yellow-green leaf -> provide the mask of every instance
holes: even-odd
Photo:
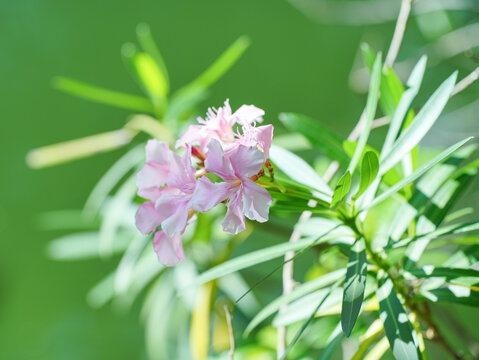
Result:
[[[334,190],[333,196],[332,198],[331,207],[333,207],[337,204],[344,199],[349,191],[351,184],[351,175],[348,170],[341,178],[338,182]]]
[[[377,176],[379,167],[379,161],[376,153],[372,151],[369,151],[364,154],[362,161],[360,173],[360,184],[359,189],[357,193],[353,199],[356,199],[364,193]]]

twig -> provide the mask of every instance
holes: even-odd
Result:
[[[229,355],[229,359],[232,360],[234,359],[235,347],[235,341],[234,332],[232,324],[232,317],[227,305],[224,305],[224,307],[226,318],[229,336],[230,346]]]
[[[411,11],[412,4],[412,0],[402,0],[401,6],[397,20],[396,25],[391,43],[386,58],[383,69],[385,71],[388,67],[392,67],[397,57],[403,38],[405,31],[408,18]]]
[[[479,79],[479,67],[478,67],[471,73],[455,85],[451,94],[451,97],[461,92],[473,83]]]

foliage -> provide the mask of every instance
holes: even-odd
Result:
[[[183,235],[188,260],[173,268],[165,268],[158,263],[148,237],[137,233],[133,219],[140,200],[136,197],[135,174],[144,160],[142,150],[146,136],[172,143],[184,129],[213,84],[237,61],[249,44],[246,38],[240,37],[206,70],[188,85],[171,93],[168,69],[145,24],[137,28],[139,47],[127,43],[121,51],[125,65],[144,93],[144,97],[121,93],[66,78],[54,79],[55,88],[82,98],[138,112],[119,130],[34,150],[27,157],[32,167],[49,166],[124,146],[131,147],[105,174],[93,190],[82,212],[54,214],[83,231],[52,241],[48,253],[57,260],[74,260],[121,255],[118,266],[89,292],[88,300],[92,306],[102,306],[111,301],[121,309],[130,309],[135,301],[141,302],[141,317],[145,325],[148,354],[153,359],[225,357],[230,345],[224,307],[234,307],[236,358],[271,358],[274,354],[274,327],[287,326],[292,333],[282,358],[331,358],[344,337],[357,338],[359,345],[354,358],[380,358],[389,348],[397,360],[426,358],[425,340],[434,340],[459,357],[433,320],[429,308],[434,303],[457,303],[477,307],[479,303],[479,272],[472,267],[478,262],[477,240],[467,241],[470,232],[478,230],[479,222],[458,222],[468,211],[464,209],[449,213],[476,174],[478,163],[472,160],[476,146],[467,137],[423,162],[419,145],[438,118],[454,91],[457,72],[444,80],[416,112],[411,105],[420,92],[427,60],[421,57],[404,85],[391,67],[384,67],[381,53],[375,54],[365,48],[365,61],[372,71],[360,135],[352,144],[315,120],[302,114],[284,113],[279,116],[285,127],[304,136],[321,155],[336,163],[341,175],[330,181],[298,155],[278,145],[271,147],[270,157],[276,176],[262,183],[272,194],[274,216],[269,227],[248,225],[248,232],[232,236],[219,232],[220,209],[198,216],[198,222]],[[282,225],[285,215],[311,211],[312,217],[293,226],[300,235],[299,241],[262,245],[260,249],[235,257],[235,250],[248,238]],[[260,287],[283,266],[302,257],[308,268],[308,277],[291,291],[262,306]],[[390,118],[387,135],[379,152],[367,143],[378,113]],[[443,262],[424,262],[426,250],[453,245],[455,253]],[[261,264],[281,257],[296,250],[294,257],[279,263],[269,272],[263,272]],[[255,283],[249,284],[239,270],[256,269]],[[326,264],[310,261],[319,255]],[[295,133],[283,137],[294,141]],[[333,266],[326,263],[328,258],[333,259]],[[272,317],[272,326],[266,323]]]

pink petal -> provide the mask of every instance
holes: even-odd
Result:
[[[222,222],[222,227],[223,231],[233,234],[236,234],[246,229],[245,220],[243,213],[243,208],[242,195],[240,190],[234,196],[228,203],[228,208],[225,217]]]
[[[158,141],[153,139],[148,141],[146,147],[146,158],[147,162],[152,161],[162,164],[168,164],[168,153],[169,149],[168,144]]]
[[[140,188],[137,193],[138,196],[145,199],[155,202],[161,195],[161,188],[155,187],[150,187],[148,188]]]
[[[209,143],[207,147],[208,150],[206,154],[205,167],[206,170],[215,174],[225,180],[235,179],[235,176],[232,167],[228,160],[225,156],[221,145],[218,140],[212,139]]]
[[[243,212],[249,219],[258,221],[259,222],[266,222],[268,218],[269,209],[272,203],[272,198],[266,189],[258,185],[250,179],[244,179],[243,182]]]
[[[266,125],[264,126],[260,126],[256,128],[256,132],[255,136],[257,143],[257,144],[261,149],[263,152],[265,161],[269,156],[269,152],[272,142],[274,128],[273,125]]]
[[[264,157],[262,152],[258,148],[253,146],[249,146],[239,145],[230,152],[229,157],[230,161],[235,173],[236,177],[243,179],[251,176],[257,174],[262,167],[264,162]]]
[[[191,146],[188,145],[184,154],[182,158],[183,165],[186,171],[187,175],[190,180],[196,181],[196,179],[195,175],[196,171],[192,164],[192,151]]]
[[[226,99],[224,103],[224,105],[222,109],[223,113],[225,117],[231,117],[232,113],[231,107],[229,103],[229,99]]]
[[[200,212],[207,212],[221,202],[225,200],[229,197],[231,192],[231,185],[225,182],[217,183],[213,183],[205,176],[203,176],[199,179],[198,179],[196,188],[192,198],[191,209]]]
[[[155,233],[153,240],[153,245],[159,261],[166,266],[173,266],[180,262],[184,260],[184,256],[183,249],[181,241],[181,236],[179,233],[174,235],[173,237],[170,237],[160,230]]]
[[[226,100],[224,106],[219,108],[217,114],[216,118],[208,123],[208,127],[215,132],[218,138],[223,141],[233,141],[235,136],[233,129],[233,127],[236,123],[236,118],[231,116],[231,109],[229,104],[229,100]]]
[[[204,150],[210,138],[210,136],[205,130],[204,126],[198,125],[190,125],[186,131],[176,143],[176,147],[186,147],[187,144],[192,145],[199,145],[200,149]]]
[[[162,164],[155,161],[149,161],[144,165],[142,169],[138,172],[136,182],[140,193],[142,189],[153,188],[158,188],[165,185],[168,176],[168,172],[169,168],[167,164]],[[155,200],[145,196],[138,194],[141,196],[153,200]]]
[[[160,215],[157,211],[153,202],[146,202],[141,204],[135,215],[136,223],[137,228],[144,234],[148,234],[154,231],[161,223],[162,219]]]
[[[260,124],[263,120],[262,118],[265,114],[264,110],[260,109],[253,105],[243,105],[232,115],[238,119],[238,123],[243,124],[250,124],[254,122],[259,122]]]
[[[191,148],[189,148],[182,159],[175,153],[171,151],[169,155],[169,159],[170,169],[168,175],[167,182],[168,186],[176,187],[186,193],[192,193],[194,190],[196,181],[195,174],[195,170],[191,163]]]
[[[176,233],[183,232],[186,226],[188,218],[189,203],[192,195],[169,195],[167,194],[158,199],[155,205],[157,212],[160,213],[162,219],[161,224],[163,230],[168,236],[172,236]]]

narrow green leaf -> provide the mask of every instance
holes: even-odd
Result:
[[[433,250],[433,249],[437,249],[443,247],[450,247],[450,245],[475,245],[479,243],[479,236],[475,235],[471,235],[469,236],[450,238],[436,239],[434,242],[429,245],[428,249]],[[453,264],[451,265],[455,265],[457,264]],[[442,264],[445,265],[447,264]]]
[[[304,115],[289,113],[282,113],[278,116],[280,120],[285,127],[291,131],[299,133],[306,137],[312,145],[320,150],[330,158],[335,159],[340,162],[340,165],[347,166],[349,162],[349,158],[344,152],[342,145],[342,141],[340,137],[318,121]]]
[[[360,184],[359,189],[357,193],[352,199],[356,199],[360,197],[367,189],[375,179],[378,173],[379,165],[379,161],[376,153],[372,151],[369,151],[364,154],[362,161],[360,173]]]
[[[320,311],[327,310],[335,306],[340,306],[343,290],[340,288],[329,288],[325,288],[305,296],[292,303],[283,311],[277,313],[273,320],[273,326],[286,326],[299,321],[307,319],[310,317],[313,310],[315,315]],[[318,307],[318,303],[322,304]]]
[[[275,174],[274,177],[274,182],[272,183],[278,184],[287,192],[288,189],[291,189],[295,191],[299,191],[309,193],[316,192],[317,190],[316,188],[306,185],[288,177],[286,177],[281,174]]]
[[[405,229],[407,220],[417,216],[416,213],[419,213],[416,226],[416,234],[418,235],[430,232],[437,228],[443,221],[449,211],[466,190],[468,185],[477,173],[477,169],[473,168],[464,171],[469,165],[457,170],[457,167],[462,163],[465,158],[469,157],[476,148],[474,145],[464,146],[464,147],[458,151],[446,162],[428,172],[418,183],[413,196],[410,201],[414,208],[409,207],[407,213],[402,211],[404,220],[398,223]],[[413,268],[422,255],[429,243],[431,239],[426,237],[413,242],[406,251],[405,269],[409,270]],[[394,237],[401,236],[399,233],[401,228],[395,227],[399,229],[394,233]]]
[[[250,292],[240,301],[235,301],[249,290],[250,286],[246,280],[242,277],[240,273],[232,273],[218,280],[218,287],[223,292],[235,303],[235,307],[243,313],[250,320],[262,307],[254,293]],[[192,289],[193,293],[196,289]],[[187,294],[185,291],[185,297]],[[190,281],[187,285],[191,283]]]
[[[26,161],[29,166],[33,168],[40,168],[52,166],[60,164],[114,150],[130,143],[137,133],[137,131],[123,128],[121,129],[80,138],[42,147],[34,149],[28,152],[26,157]]]
[[[450,206],[454,203],[456,196],[449,186],[447,190],[449,200],[445,200],[446,194],[442,194],[441,199],[433,200],[438,191],[442,186],[454,173],[459,165],[472,154],[476,147],[474,144],[465,146],[460,149],[446,161],[434,167],[430,170],[416,183],[414,191],[408,202],[403,204],[391,224],[389,232],[389,237],[394,241],[398,240],[408,228],[409,225],[420,212],[426,213],[425,207],[429,203],[440,203],[445,215],[449,210]],[[438,218],[432,221],[438,226],[442,220]],[[463,190],[466,184],[464,184]]]
[[[112,248],[118,233],[123,223],[123,214],[131,205],[131,203],[136,194],[137,187],[136,184],[136,175],[134,175],[129,177],[121,186],[108,204],[103,220],[101,224],[99,233],[100,237],[99,250],[101,256],[106,257],[111,256]]]
[[[334,337],[330,338],[330,339],[327,346],[323,349],[318,360],[330,360],[335,350],[339,344],[340,344],[344,337],[344,333],[340,332],[338,332]]]
[[[303,204],[299,205],[291,205],[286,201],[274,201],[272,207],[272,209],[276,212],[289,213],[296,214],[300,213],[304,211],[309,211],[313,213],[314,214],[325,214],[325,209],[323,208],[311,208],[305,201]],[[274,200],[274,195],[273,198]]]
[[[474,208],[472,207],[467,207],[465,208],[459,209],[450,213],[447,214],[444,218],[444,223],[450,223],[469,215],[474,214]]]
[[[315,238],[324,234],[324,228],[332,228],[337,225],[337,229],[335,231],[340,232],[344,234],[348,234],[351,239],[350,245],[354,244],[355,238],[355,234],[348,226],[342,225],[341,221],[338,220],[334,217],[330,218],[317,216],[319,217],[312,217],[305,221],[297,223],[294,228],[296,231],[304,237],[311,237]]]
[[[152,57],[156,62],[162,74],[166,87],[166,93],[168,93],[170,84],[169,77],[166,65],[160,51],[153,38],[149,25],[145,23],[139,23],[136,30],[138,40],[142,49]]]
[[[159,277],[155,283],[148,292],[145,304],[148,303],[149,307],[145,317],[145,331],[146,353],[147,358],[152,359],[169,359],[171,356],[173,345],[168,336],[180,336],[173,329],[173,322],[180,321],[182,315],[189,316],[188,312],[183,310],[181,314],[174,311],[176,306],[180,306],[181,301],[178,301],[175,295],[174,283],[170,274],[166,274],[163,276]]]
[[[308,150],[312,148],[311,143],[302,135],[298,133],[294,133],[288,132],[288,133],[276,135],[274,137],[274,142],[276,145],[286,149],[290,151],[297,151]]]
[[[341,323],[343,331],[348,338],[350,335],[360,311],[364,296],[366,282],[367,266],[364,240],[361,236],[354,244],[351,248],[347,269],[346,278],[344,288],[341,317]]]
[[[130,150],[114,163],[102,177],[94,187],[89,196],[85,204],[84,209],[87,214],[96,214],[112,190],[126,174],[139,164],[144,157],[144,145],[139,145]]]
[[[167,110],[166,117],[169,119],[187,120],[191,115],[197,105],[208,98],[209,90],[197,87],[193,87],[179,93],[175,92],[172,96]]]
[[[89,291],[87,295],[87,302],[91,307],[95,308],[99,308],[103,306],[107,303],[113,298],[114,294],[114,272],[104,278],[91,289]]]
[[[390,186],[394,185],[396,183],[401,180],[402,176],[395,168],[391,168],[387,173],[383,175],[381,180],[385,185]],[[343,147],[345,151],[351,159],[354,154],[354,152],[357,146],[357,142],[349,141],[348,140],[343,142]],[[378,160],[380,156],[380,152],[371,146],[370,145],[366,145],[360,158],[360,162],[363,162],[364,154],[370,151],[374,152]]]
[[[371,48],[368,43],[364,42],[360,44],[360,49],[362,53],[363,59],[365,64],[370,70],[373,68],[374,62],[376,58],[376,55]]]
[[[87,301],[91,307],[100,307],[115,298],[121,301],[118,304],[124,309],[128,308],[138,296],[147,286],[164,268],[158,261],[156,254],[152,251],[146,251],[136,263],[130,284],[130,286],[126,293],[122,293],[121,296],[115,293],[114,284],[116,270],[103,279],[90,290],[87,295]],[[131,235],[129,235],[128,240],[131,240]]]
[[[52,259],[62,261],[83,260],[87,259],[98,258],[99,254],[99,234],[95,231],[70,234],[53,240],[52,239],[47,248],[47,253]],[[129,234],[122,233],[117,236],[111,250],[112,254],[117,254],[122,252],[127,248],[130,238]]]
[[[430,290],[426,290],[421,294],[418,295],[414,298],[417,300],[424,300],[426,299],[433,302],[444,303],[453,303],[466,305],[475,307],[479,307],[479,291],[472,290],[471,288],[465,285],[447,285],[449,286]]]
[[[393,69],[389,66],[387,66],[386,71],[382,73],[380,89],[381,96],[379,100],[380,105],[385,115],[391,117],[396,109],[397,106],[404,91],[404,87],[401,81]]]
[[[372,122],[376,113],[379,96],[379,89],[381,78],[381,55],[380,52],[377,56],[373,67],[368,96],[364,116],[364,125],[362,128],[361,134],[358,141],[358,145],[348,167],[348,172],[353,173],[359,161],[360,157],[367,142],[371,128]]]
[[[416,116],[414,120],[411,124],[401,135],[391,148],[389,152],[380,162],[380,174],[383,174],[393,167],[398,162],[418,144],[430,129],[441,113],[449,98],[455,83],[457,76],[457,71],[444,81],[429,99]]]
[[[386,336],[383,336],[382,339],[373,346],[371,348],[364,358],[362,359],[367,360],[375,360],[382,359],[386,352],[390,347],[389,342]]]
[[[345,198],[349,191],[351,184],[351,175],[348,170],[340,179],[337,184],[334,191],[332,198],[331,207],[335,206],[341,201]]]
[[[386,71],[381,73],[380,93],[381,95],[379,101],[380,107],[385,115],[391,118],[399,102],[401,96],[404,91],[404,87],[392,68],[391,67],[387,67]],[[368,44],[362,43],[361,48],[365,63],[369,70],[372,71],[376,55],[370,48]]]
[[[384,325],[385,332],[390,344],[393,353],[396,359],[401,360],[418,360],[422,358],[417,345],[414,340],[413,335],[413,328],[409,321],[408,317],[393,288],[391,280],[387,279],[381,283],[377,291],[377,296],[379,301],[380,311],[380,317]]]
[[[168,86],[163,74],[154,59],[148,54],[137,50],[136,46],[130,43],[127,43],[122,46],[121,52],[125,65],[136,82],[146,95],[148,95],[154,106],[155,114],[162,117],[166,108],[167,101],[166,97]]]
[[[339,283],[336,283],[336,285],[334,285],[329,289],[330,291],[323,297],[321,299],[311,314],[303,324],[301,328],[297,331],[294,337],[290,343],[289,343],[282,356],[281,355],[281,360],[282,360],[286,359],[287,355],[309,325],[314,318],[317,312],[326,301],[328,298],[337,287]]]
[[[357,141],[353,141],[345,140],[342,145],[345,152],[351,160],[352,156],[353,157],[358,144]],[[367,144],[364,148],[360,158],[360,162],[362,162],[365,153],[371,151],[375,153],[378,158],[380,154],[378,150],[377,150],[373,147]]]
[[[171,128],[170,124],[164,124],[157,119],[149,115],[143,114],[137,114],[128,119],[128,120],[124,126],[125,129],[129,129],[136,132],[142,132],[146,134],[151,138],[156,139],[159,141],[167,143],[173,145],[175,141],[175,137]]]
[[[283,172],[292,179],[307,186],[317,189],[318,193],[313,194],[323,200],[329,203],[331,201],[331,197],[333,193],[326,182],[320,177],[312,167],[301,158],[293,153],[273,144],[271,147],[269,155],[274,164]]]
[[[259,250],[243,255],[216,266],[200,274],[196,280],[194,285],[198,285],[218,278],[233,272],[283,256],[287,251],[295,251],[307,248],[311,246],[320,244],[342,236],[347,236],[350,234],[342,234],[332,231],[337,228],[337,225],[325,230],[322,236],[312,239],[305,239],[295,242],[284,243]]]
[[[416,241],[420,241],[424,239],[433,240],[440,237],[449,235],[466,233],[467,232],[479,230],[479,222],[470,222],[466,223],[462,223],[445,226],[437,229],[433,231],[412,237],[408,237],[398,241],[392,245],[393,248],[397,248],[405,246]],[[407,268],[410,269],[410,267]]]
[[[424,55],[413,69],[407,82],[408,89],[402,93],[402,95],[398,104],[394,111],[389,127],[388,132],[381,151],[382,156],[388,154],[392,146],[398,135],[405,116],[420,88],[425,70],[427,59]]]
[[[115,276],[114,286],[116,294],[122,294],[127,292],[130,287],[134,277],[135,268],[138,261],[147,243],[148,243],[149,237],[144,235],[141,233],[132,238],[128,247],[125,251],[116,269]]]
[[[465,174],[458,179],[451,179],[444,184],[436,195],[432,199],[431,203],[426,208],[418,219],[416,227],[416,234],[422,234],[427,233],[437,228],[444,219],[447,213],[457,200],[461,194],[465,192],[468,184],[472,181],[472,176],[471,176]],[[413,268],[419,260],[432,239],[428,237],[423,237],[423,238],[413,241],[406,250],[406,257],[404,265],[405,269],[409,270]],[[437,204],[443,205],[439,207]]]
[[[428,265],[421,268],[414,269],[410,273],[416,277],[420,278],[439,277],[444,277],[448,279],[456,278],[461,277],[475,277],[479,278],[479,271],[472,269],[457,268],[441,267],[435,267],[431,265]]]
[[[346,272],[343,268],[324,275],[320,277],[302,284],[297,287],[290,293],[282,295],[277,298],[265,306],[261,310],[250,322],[245,331],[245,336],[248,336],[260,323],[280,309],[282,305],[288,304],[293,301],[298,299],[312,292],[330,285],[344,276]]]
[[[405,90],[400,80],[392,68],[388,66],[381,76],[380,91],[381,95],[379,103],[383,113],[391,119],[391,123],[385,143],[385,149],[388,153],[392,144],[396,138],[402,125],[403,130],[409,126],[415,117],[415,113],[412,109],[407,112],[410,104],[406,104],[414,97],[415,87],[412,80],[419,80],[420,76],[422,79],[421,69],[425,63],[425,59],[421,59],[408,80],[408,86],[413,88],[406,90],[405,96],[402,96]],[[410,153],[405,155],[403,159],[403,167],[407,175],[417,167],[418,150],[417,146],[410,151]],[[362,46],[363,53],[369,68],[371,69],[373,64],[374,55],[367,44]],[[406,119],[403,118],[407,111]],[[382,151],[383,157],[386,153]],[[425,72],[423,67],[422,72]]]
[[[220,78],[234,65],[249,46],[249,39],[243,35],[235,41],[216,61],[195,80],[181,88],[173,94],[167,112],[167,118],[173,119],[186,120],[196,105],[207,98],[208,94],[208,88]]]
[[[413,173],[400,181],[381,194],[363,208],[361,211],[363,211],[383,201],[387,198],[391,196],[404,187],[408,184],[416,180],[434,166],[450,156],[453,153],[466,143],[472,139],[472,137],[469,137],[453,145],[442,152],[434,158],[419,168]]]
[[[166,96],[168,92],[168,86],[165,79],[163,74],[154,60],[148,53],[138,52],[133,60],[139,76],[151,95],[156,98],[161,98]]]
[[[241,36],[220,55],[221,56],[197,78],[186,86],[177,91],[179,93],[198,87],[198,88],[207,89],[224,75],[237,61],[249,46],[250,42],[247,36]]]
[[[135,95],[127,94],[107,89],[65,77],[55,77],[52,81],[53,87],[68,94],[92,101],[104,104],[141,112],[153,113],[154,111],[153,107],[149,99]]]

